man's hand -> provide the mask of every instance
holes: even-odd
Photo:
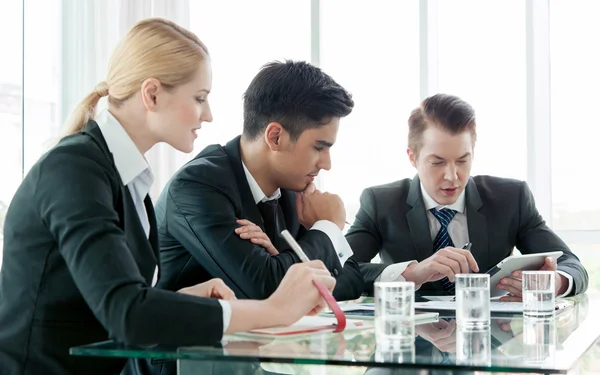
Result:
[[[456,322],[453,318],[450,322],[440,319],[437,323],[422,324],[415,326],[415,333],[424,339],[430,342],[442,352],[456,352]]]
[[[220,279],[216,278],[208,281],[204,283],[198,284],[190,287],[184,288],[179,290],[178,293],[193,295],[199,297],[214,298],[226,300],[232,300],[236,299],[234,292]]]
[[[260,227],[248,220],[237,220],[236,222],[241,226],[235,229],[235,233],[239,235],[241,239],[250,240],[254,244],[261,246],[271,255],[275,255],[279,254],[278,250],[274,246],[268,236],[264,233]]]
[[[496,285],[500,289],[508,291],[510,295],[499,298],[501,302],[522,302],[522,270],[515,271],[510,275],[513,277],[506,277],[500,280],[500,283]],[[555,272],[555,293],[557,296],[563,294],[568,289],[568,279],[557,272]],[[544,271],[556,271],[557,267],[556,259],[546,256],[544,265],[539,270]]]
[[[440,280],[447,276],[451,282],[455,282],[455,274],[470,273],[470,269],[475,272],[479,271],[478,265],[470,251],[451,247],[447,247],[437,251],[430,257],[419,263],[414,263],[408,266],[402,275],[406,280],[414,282],[416,288],[427,282]]]
[[[343,230],[345,223],[346,213],[344,205],[340,197],[334,194],[319,192],[311,182],[302,193],[296,192],[296,205],[299,221],[305,228],[310,229],[318,220],[327,220],[332,222]]]

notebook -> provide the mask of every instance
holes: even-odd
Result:
[[[283,327],[275,327],[251,330],[251,331],[243,333],[239,333],[236,335],[253,336],[268,336],[272,337],[309,334],[314,333],[321,333],[332,332],[335,330],[337,321],[336,318],[317,316],[305,316],[292,325]],[[372,327],[372,324],[368,324],[361,320],[352,319],[348,319],[346,325],[346,330],[361,329]]]
[[[375,308],[373,303],[340,303],[339,306],[344,312],[347,318],[360,319],[374,321],[374,312]],[[415,325],[429,323],[438,321],[439,317],[439,313],[435,312],[415,312],[414,319]],[[333,317],[333,312],[325,312],[320,314],[322,316],[329,317]]]

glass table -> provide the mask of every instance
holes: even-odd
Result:
[[[227,335],[219,345],[175,348],[157,346],[149,348],[128,346],[110,341],[71,348],[71,355],[82,356],[130,358],[142,367],[163,366],[180,375],[201,374],[236,374],[283,373],[288,374],[329,373],[358,374],[388,374],[393,372],[440,373],[450,370],[454,373],[480,371],[500,373],[513,372],[524,373],[566,373],[574,369],[584,355],[593,359],[600,353],[600,345],[595,344],[600,336],[600,325],[597,320],[600,315],[600,295],[583,295],[568,299],[574,304],[562,310],[553,318],[545,321],[525,319],[520,315],[492,314],[491,329],[473,334],[456,329],[453,312],[440,312],[440,321],[416,325],[414,342],[401,348],[384,346],[376,342],[374,328],[337,333],[323,333],[296,337],[268,339],[233,335]]]

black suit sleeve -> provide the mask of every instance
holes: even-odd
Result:
[[[118,225],[119,217],[115,209],[117,189],[113,179],[113,186],[106,170],[109,166],[99,156],[97,161],[85,151],[55,149],[44,162],[36,178],[34,198],[38,213],[57,241],[58,248],[78,289],[95,316],[108,332],[111,338],[128,344],[141,345],[149,344],[182,345],[209,344],[220,341],[223,332],[222,309],[217,300],[199,298],[149,287],[142,276],[130,252],[125,233]]]
[[[520,194],[520,221],[519,230],[517,237],[516,247],[524,254],[537,253],[555,251],[562,251],[563,255],[558,260],[558,269],[572,276],[574,285],[571,294],[579,294],[585,292],[587,288],[589,279],[585,269],[577,257],[559,237],[548,227],[536,208],[533,195],[528,187],[526,182],[523,182]]]
[[[353,258],[359,262],[361,272],[364,279],[364,289],[368,294],[372,293],[373,287],[373,283],[379,276],[387,266],[383,264],[370,263],[373,258],[380,252],[382,245],[382,236],[377,224],[377,210],[375,197],[371,189],[367,188],[362,193],[360,199],[360,208],[356,216],[353,224],[346,235],[348,242],[354,253]]]
[[[351,257],[344,264],[342,273],[336,277],[336,284],[332,293],[337,301],[344,301],[357,299],[362,295],[364,287],[364,282],[359,263]],[[303,235],[308,232],[305,227],[301,225],[298,234],[298,238],[302,238]]]
[[[238,226],[236,220],[245,218],[236,216],[235,206],[230,197],[234,192],[228,193],[202,182],[195,178],[180,177],[172,182],[168,188],[166,205],[167,231],[212,275],[225,274],[246,296],[237,296],[255,299],[264,299],[271,295],[277,288],[289,267],[300,260],[291,250],[279,249],[280,254],[272,256],[264,248],[240,237],[234,231]],[[298,241],[309,259],[320,259],[330,271],[343,272],[339,259],[329,238],[325,233],[317,230],[309,230]]]

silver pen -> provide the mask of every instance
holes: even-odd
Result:
[[[309,262],[310,260],[303,251],[299,244],[298,243],[290,233],[287,229],[281,232],[282,237],[283,237],[291,248],[301,260],[301,262]]]

